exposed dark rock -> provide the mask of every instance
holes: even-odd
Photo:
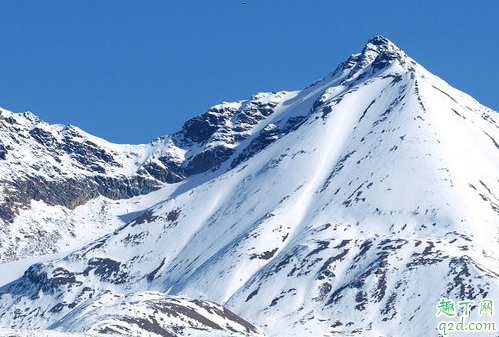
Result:
[[[128,274],[121,269],[121,263],[117,261],[107,258],[93,258],[88,261],[88,266],[83,272],[83,276],[88,276],[91,270],[96,275],[100,276],[100,280],[106,282],[117,284],[121,284],[126,282],[128,278]]]
[[[60,146],[65,152],[69,154],[81,164],[87,167],[100,166],[95,163],[102,162],[106,163],[112,166],[121,167],[121,164],[115,161],[114,157],[103,149],[99,148],[95,143],[88,141],[82,143],[71,140],[66,138],[64,143]]]
[[[176,221],[178,218],[181,212],[182,211],[178,208],[173,210],[169,212],[168,212],[166,220],[172,222]]]
[[[257,333],[257,331],[256,327],[247,321],[238,316],[231,311],[224,307],[223,309],[223,313],[222,317],[224,317],[230,320],[238,323],[244,327],[245,327],[246,331],[246,332],[251,333],[249,332]]]
[[[31,200],[43,201],[50,205],[61,205],[72,209],[100,195],[116,200],[135,196],[148,193],[157,189],[161,186],[158,181],[140,176],[115,178],[97,175],[80,180],[77,180],[72,178],[65,180],[48,181],[41,177],[32,176],[21,180],[5,182],[3,192],[5,196],[4,202],[0,205],[0,217],[5,221],[12,222],[20,207],[27,207]]]
[[[184,125],[181,132],[184,140],[199,143],[206,141],[217,131],[220,126],[228,120],[233,113],[232,109],[226,108],[221,108],[221,109],[214,107],[206,112],[187,121]],[[230,114],[224,113],[225,112],[230,112]]]
[[[257,289],[250,293],[246,299],[245,302],[247,302],[256,295],[258,294],[259,288],[257,288]]]
[[[171,183],[175,183],[181,181],[186,178],[186,176],[181,162],[169,155],[165,155],[157,159],[158,162],[153,161],[149,163],[142,166],[141,171],[143,170],[156,179],[162,182]]]
[[[53,147],[57,144],[57,139],[49,132],[37,127],[34,127],[29,133],[34,139],[42,145],[48,147]]]
[[[274,256],[278,249],[279,248],[276,248],[270,251],[266,251],[260,254],[252,254],[250,257],[251,260],[256,259],[268,260]]]
[[[147,275],[147,279],[150,283],[154,278],[155,276],[162,267],[164,266],[165,262],[166,259],[164,257],[162,261],[160,264],[157,268]]]
[[[174,172],[168,167],[159,164],[155,162],[151,162],[151,163],[144,165],[142,169],[156,179],[163,182],[172,183],[179,182],[184,178],[182,173],[178,171]]]
[[[229,159],[233,152],[233,149],[222,146],[218,146],[200,153],[191,159],[185,168],[185,172],[187,176],[201,173],[217,167],[219,165],[228,159]]]
[[[5,160],[6,158],[6,156],[8,152],[6,147],[2,144],[0,144],[0,160]]]
[[[251,157],[255,154],[262,150],[279,138],[280,132],[278,128],[272,125],[265,128],[260,132],[240,154],[233,160],[231,164],[231,168],[233,168]]]
[[[143,213],[138,217],[133,220],[132,219],[131,226],[133,227],[139,224],[145,223],[148,222],[153,222],[157,217],[153,215],[153,211],[151,210],[147,210],[147,211]]]
[[[41,293],[46,294],[54,294],[62,288],[69,289],[75,286],[78,287],[83,283],[75,279],[77,275],[63,268],[58,268],[53,271],[49,277],[43,264],[36,264],[29,267],[28,269],[16,284],[12,285],[9,289],[10,292],[16,294],[22,294],[32,300],[39,298]]]
[[[307,120],[307,116],[295,116],[297,117],[292,117],[287,120],[283,128],[282,132],[285,134],[295,130]]]
[[[53,272],[53,276],[51,279],[52,283],[58,285],[63,285],[73,283],[77,282],[76,281],[75,274],[63,268],[59,267],[60,268],[56,268]]]
[[[372,67],[377,70],[379,70],[385,68],[395,60],[399,58],[398,55],[396,55],[392,53],[380,53],[376,58],[372,64]]]
[[[15,119],[12,117],[5,117],[4,120],[8,123],[12,125],[17,123]]]
[[[58,303],[48,311],[51,313],[55,313],[59,312],[63,309],[65,305],[62,303]]]
[[[328,282],[326,282],[322,284],[321,285],[319,288],[319,294],[314,300],[318,302],[322,301],[325,299],[332,289],[332,285]]]

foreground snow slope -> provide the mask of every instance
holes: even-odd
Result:
[[[220,303],[272,336],[317,336],[338,333],[346,335],[437,336],[435,306],[441,297],[464,301],[498,297],[498,257],[495,250],[498,240],[499,180],[499,135],[497,114],[428,72],[385,38],[377,37],[368,43],[360,54],[353,55],[334,72],[303,90],[281,94],[273,104],[273,112],[254,125],[251,136],[243,140],[214,171],[197,177],[199,183],[191,184],[189,178],[163,201],[125,225],[61,259],[32,266],[20,279],[0,289],[0,323],[6,327],[56,328],[65,331],[91,332],[102,311],[92,311],[95,298],[103,298],[102,307],[115,304],[105,298],[132,298],[145,291],[171,298],[178,296]],[[124,301],[117,313],[129,307]]]

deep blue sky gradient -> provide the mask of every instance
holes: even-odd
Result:
[[[18,1],[0,1],[0,106],[15,112],[31,111],[50,123],[74,124],[95,135],[120,143],[142,143],[179,129],[185,120],[220,102],[244,99],[258,92],[299,89],[326,75],[351,54],[359,52],[369,38],[381,34],[393,41],[429,70],[494,110],[499,110],[499,91],[497,83],[499,72],[499,1],[428,1],[244,0],[247,4],[235,0],[87,1]]]

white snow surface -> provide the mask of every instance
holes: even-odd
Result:
[[[217,302],[258,327],[268,336],[437,336],[436,303],[443,297],[459,301],[489,298],[499,299],[499,259],[496,247],[499,240],[499,130],[497,114],[425,70],[390,41],[378,36],[331,74],[303,90],[258,96],[277,101],[272,114],[257,122],[241,145],[218,170],[198,175],[149,195],[126,201],[95,200],[62,216],[63,208],[51,210],[59,218],[86,224],[74,231],[95,232],[76,236],[83,239],[75,244],[70,238],[59,241],[75,251],[61,259],[32,266],[22,278],[0,289],[0,324],[5,327],[51,329],[74,332],[90,332],[106,311],[118,312],[137,309],[122,300],[142,296],[191,299]],[[120,214],[145,211],[128,223],[114,221]],[[76,250],[84,241],[106,232],[104,236]],[[36,202],[28,216],[38,219]],[[109,209],[99,216],[94,210],[104,206]],[[47,220],[39,227],[52,226],[55,221]],[[94,310],[98,298],[103,310]],[[41,212],[48,207],[40,204]]]
[[[14,255],[19,259],[71,251],[106,234],[136,217],[149,208],[155,205],[158,201],[170,195],[172,191],[180,186],[183,182],[176,184],[166,184],[160,189],[151,193],[126,199],[113,200],[100,196],[72,209],[57,205],[48,205],[42,201],[32,201],[28,209],[21,210],[19,215],[14,219],[13,223],[3,227],[0,251],[4,257]]]

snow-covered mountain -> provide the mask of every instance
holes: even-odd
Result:
[[[187,335],[207,328],[209,333],[231,333],[276,336],[380,336],[438,336],[436,306],[441,297],[460,301],[499,297],[499,256],[495,250],[499,237],[499,119],[497,114],[425,70],[390,41],[378,35],[326,77],[299,91],[258,94],[245,102],[223,103],[188,121],[180,132],[161,138],[148,145],[114,145],[70,127],[50,126],[38,120],[31,124],[25,121],[36,117],[15,115],[24,143],[7,142],[6,121],[2,127],[6,161],[18,147],[27,152],[17,171],[46,179],[44,195],[29,195],[25,204],[10,208],[19,217],[58,206],[68,219],[78,215],[88,228],[102,220],[108,233],[61,258],[31,266],[22,277],[0,288],[0,326],[21,329],[33,328],[82,333],[120,333],[133,336]],[[80,181],[92,191],[70,203],[48,196],[63,190],[59,184],[73,191]],[[31,133],[35,126],[48,132],[55,140],[40,143]],[[108,208],[100,218],[88,209],[105,201]],[[67,151],[59,144],[76,143],[84,149],[80,158],[78,150]],[[5,164],[1,174],[25,177]],[[43,228],[64,215],[57,214],[38,225]],[[45,157],[55,168],[52,176],[40,159]],[[69,141],[65,138],[71,128],[81,135]]]
[[[159,138],[149,144],[133,145],[113,144],[89,134],[74,126],[50,125],[31,113],[16,114],[5,110],[0,110],[0,182],[2,186],[0,197],[0,219],[5,225],[0,228],[0,261],[10,261],[30,256],[58,252],[77,247],[75,245],[95,239],[114,229],[135,213],[143,210],[164,199],[158,196],[142,198],[137,197],[170,186],[164,185],[183,181],[186,177],[216,169],[235,153],[242,152],[247,156],[252,150],[244,141],[260,128],[259,122],[269,116],[284,93],[257,94],[248,100],[232,103],[222,103],[211,108],[206,112],[186,122],[182,129],[177,133]]]

